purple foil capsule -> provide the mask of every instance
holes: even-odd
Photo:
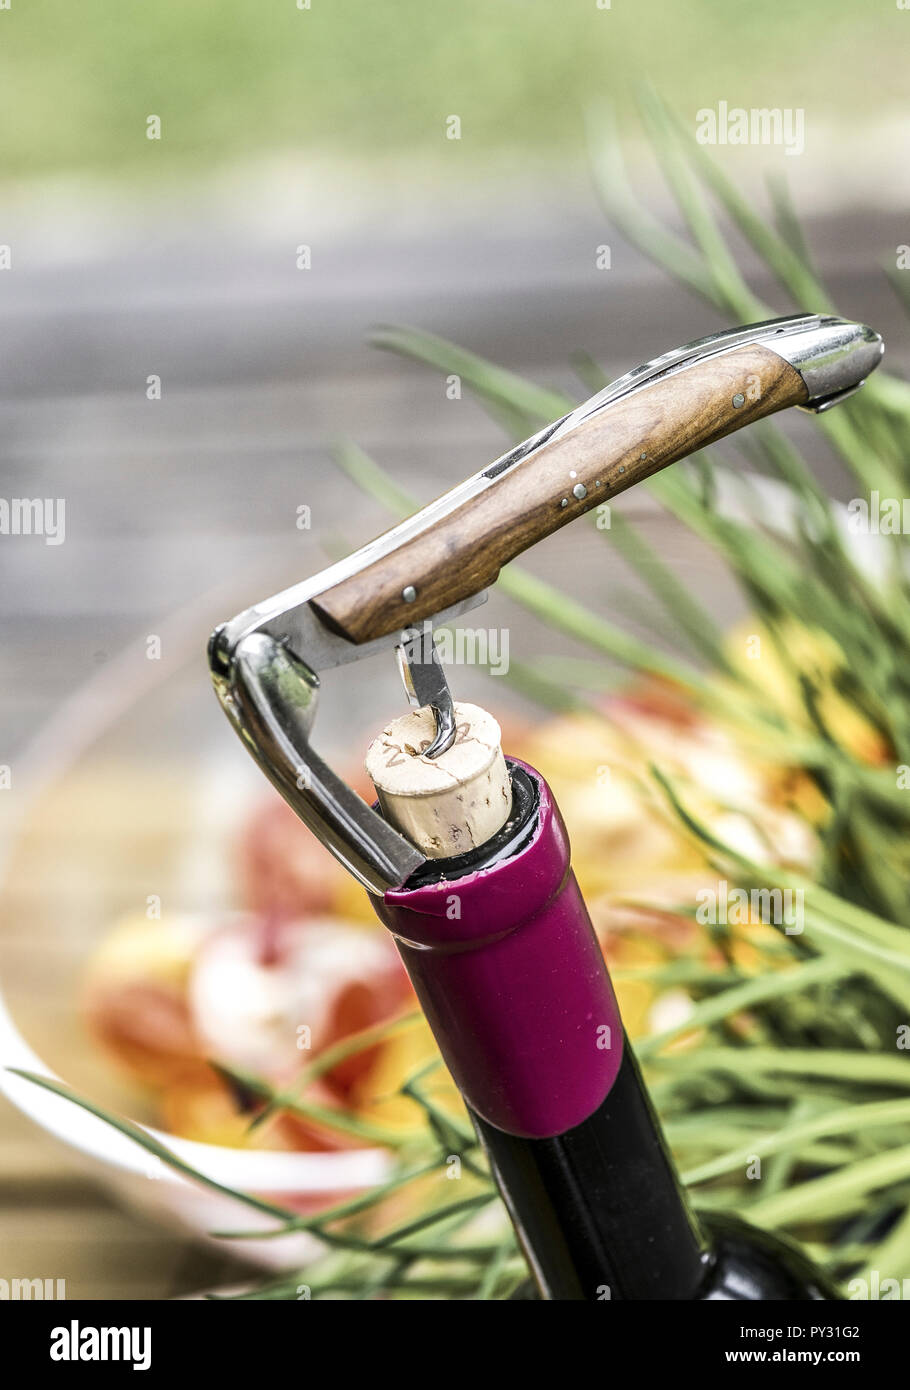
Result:
[[[379,915],[393,935],[449,1070],[471,1109],[506,1133],[528,1138],[545,1138],[564,1133],[592,1115],[608,1094],[621,1065],[624,1040],[617,1005],[602,953],[571,868],[568,834],[546,782],[531,767],[513,760],[537,786],[540,804],[530,841],[511,857],[465,876],[411,889],[394,889],[373,900]]]

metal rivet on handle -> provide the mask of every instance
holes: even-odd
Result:
[[[739,408],[744,404],[745,396],[738,392],[732,399],[732,403],[734,407]]]
[[[587,488],[582,484],[578,482],[573,489],[573,495],[576,499],[581,500],[587,496]]]
[[[402,599],[407,603],[412,603],[416,600],[417,594],[416,588],[412,585],[407,585],[402,591]]]

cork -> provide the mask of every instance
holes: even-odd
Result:
[[[456,736],[451,748],[433,760],[421,755],[434,738],[435,724],[430,708],[416,709],[388,724],[370,745],[365,760],[366,770],[374,783],[383,815],[429,859],[459,855],[486,842],[503,826],[511,811],[511,784],[501,747],[501,728],[490,714],[474,704],[455,702]]]

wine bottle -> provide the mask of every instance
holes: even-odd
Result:
[[[728,1215],[696,1220],[684,1193],[621,1022],[607,969],[571,867],[567,831],[546,782],[530,766],[511,759],[512,811],[504,826],[485,843],[460,856],[426,861],[404,886],[372,901],[392,933],[448,1067],[465,1101],[529,1266],[537,1296],[550,1300],[818,1300],[839,1298],[836,1288],[796,1247]]]

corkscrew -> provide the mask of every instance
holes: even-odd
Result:
[[[882,359],[883,339],[867,326],[826,315],[796,315],[721,332],[680,347],[635,369],[341,562],[237,615],[213,632],[208,652],[215,690],[238,735],[294,811],[373,895],[400,885],[425,862],[423,856],[344,782],[315,752],[311,740],[322,671],[395,647],[409,701],[433,710],[436,734],[424,755],[433,759],[449,747],[455,732],[453,701],[432,635],[434,626],[451,621],[484,601],[502,566],[552,532],[685,456],[759,419],[791,406],[820,413],[855,392]]]

